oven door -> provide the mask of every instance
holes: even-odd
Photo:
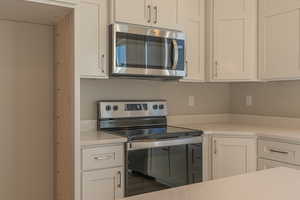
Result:
[[[185,76],[185,42],[181,32],[164,31],[156,29],[152,29],[136,26],[122,25],[116,24],[112,26],[114,30],[113,32],[112,57],[112,67],[111,71],[112,75],[141,76],[156,76],[177,77],[181,77]]]
[[[133,149],[128,148],[127,152],[126,177],[126,196],[129,196],[141,194],[149,192],[158,191],[164,189],[181,186],[193,183],[197,183],[202,181],[202,143],[196,143],[194,144],[185,144],[161,147],[157,146],[144,149],[141,148]]]

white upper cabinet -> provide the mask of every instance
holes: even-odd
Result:
[[[77,38],[75,46],[77,50],[77,57],[78,65],[80,69],[80,78],[108,78],[108,71],[107,67],[108,59],[108,14],[107,10],[108,8],[108,4],[107,0],[82,0],[76,10],[76,14],[75,23]]]
[[[256,171],[257,162],[256,161],[257,156],[256,149],[256,138],[243,138],[217,137],[213,137],[213,141],[212,169],[212,178],[215,179],[227,177],[242,174],[249,172]]]
[[[179,0],[179,23],[186,35],[186,59],[187,77],[182,81],[189,82],[201,82],[205,80],[205,0]]]
[[[119,0],[113,0],[112,5],[112,22],[117,22],[133,24],[149,26],[165,28],[170,29],[178,29],[178,0]]]
[[[300,79],[300,0],[261,0],[259,5],[260,9],[260,23],[259,27],[260,39],[259,54],[260,78],[264,80],[279,80]]]
[[[152,0],[152,20],[153,26],[157,27],[173,29],[177,29],[179,28],[178,23],[178,0]]]
[[[151,13],[152,9],[152,5],[151,0],[129,0],[123,1],[125,0],[113,0],[113,8],[114,20],[117,22],[121,22],[133,24],[144,25],[151,25],[152,21],[152,17]]]
[[[210,63],[209,77],[211,81],[242,81],[257,80],[257,0],[209,0],[210,22],[209,24],[210,30]]]
[[[26,1],[40,3],[44,4],[53,5],[65,7],[71,7],[71,8],[76,6],[79,2],[79,0],[24,0]]]

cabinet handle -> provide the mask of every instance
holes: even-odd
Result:
[[[94,159],[99,161],[102,160],[108,160],[112,158],[112,155],[103,155],[105,156],[100,156],[94,157]]]
[[[173,52],[173,64],[172,69],[175,70],[176,70],[178,64],[179,56],[179,49],[178,42],[176,40],[172,40],[172,44],[174,49]]]
[[[188,77],[189,73],[189,65],[188,60],[185,61],[186,67],[186,77]]]
[[[121,171],[118,171],[118,182],[117,187],[120,188],[122,187],[122,175]]]
[[[154,6],[155,16],[154,24],[157,24],[158,22],[158,7],[156,6]]]
[[[214,153],[216,156],[217,152],[217,142],[218,141],[214,140]]]
[[[151,23],[152,13],[151,15],[152,12],[151,5],[149,5],[147,6],[148,12],[148,18],[147,22],[150,23]]]
[[[101,67],[100,65],[102,73],[105,73],[104,66],[105,68],[104,63],[105,56],[103,53],[101,56]]]
[[[214,66],[215,66],[214,69],[214,76],[215,78],[218,77],[218,68],[219,64],[218,61],[215,61]]]
[[[281,151],[272,149],[268,150],[273,153],[285,154],[285,155],[289,154],[289,152]]]

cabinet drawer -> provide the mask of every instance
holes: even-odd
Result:
[[[269,160],[263,159],[258,159],[258,170],[264,170],[273,168],[282,167],[286,167],[288,168],[300,170],[300,166],[294,165],[283,163],[276,161]]]
[[[124,164],[124,147],[121,145],[117,146],[99,147],[96,148],[86,149],[82,149],[82,169],[85,170],[90,170],[107,168],[119,166],[123,166]]]
[[[296,164],[300,165],[300,145],[279,142],[264,140],[259,140],[258,145],[258,153],[260,158],[264,158],[288,163],[292,164]]]

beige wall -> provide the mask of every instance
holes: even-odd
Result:
[[[0,89],[1,93],[0,106],[0,199],[7,200],[48,200],[52,199],[52,95],[51,93],[52,89],[53,32],[52,27],[12,22],[0,20]]]
[[[96,106],[95,101],[103,99],[122,99],[126,96],[126,99],[167,99],[169,104],[169,111],[171,115],[184,114],[205,114],[224,113],[247,114],[289,117],[300,117],[300,81],[289,81],[258,83],[235,83],[230,85],[224,84],[195,84],[137,80],[113,80],[81,80],[81,120],[92,120],[96,119]],[[188,96],[194,95],[196,104],[194,107],[188,106]],[[253,100],[253,106],[246,107],[246,96],[252,96]]]
[[[267,115],[271,116],[294,117],[300,117],[300,81],[284,81],[280,82],[258,83],[253,83],[231,84],[231,112],[237,114],[244,114]],[[247,107],[245,104],[246,96],[253,96],[253,106]]]
[[[230,111],[230,88],[228,84],[213,84],[185,83],[167,82],[155,81],[119,79],[112,80],[81,80],[81,120],[96,120],[96,100],[122,99],[167,99],[169,106],[169,115],[184,114],[204,114],[227,113]],[[193,107],[188,106],[188,96],[191,95],[195,96],[195,106]]]

